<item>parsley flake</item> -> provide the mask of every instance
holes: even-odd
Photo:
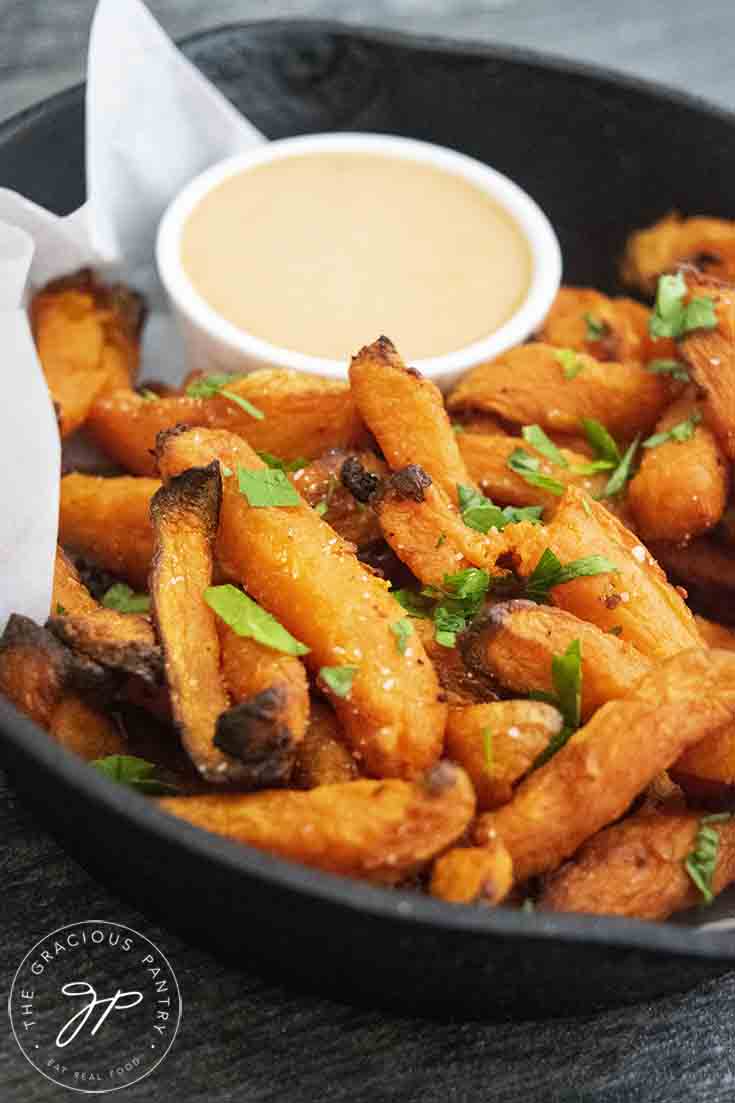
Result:
[[[639,437],[634,441],[622,456],[616,442],[602,423],[594,419],[584,418],[581,423],[587,438],[597,457],[593,464],[574,470],[578,474],[590,474],[594,471],[611,470],[613,471],[600,497],[611,497],[619,493],[625,486],[632,474],[632,466],[639,442]]]
[[[310,649],[298,641],[269,613],[238,588],[230,584],[211,586],[204,591],[204,599],[213,611],[239,636],[250,638],[274,650],[296,656],[308,653]]]
[[[62,604],[57,602],[55,609],[56,616],[67,616],[67,611]]]
[[[359,669],[355,666],[337,666],[335,667],[321,667],[319,671],[319,677],[333,694],[341,699],[349,696],[354,678]]]
[[[711,329],[716,327],[717,319],[714,308],[714,301],[709,297],[692,298],[685,306],[684,301],[687,290],[686,282],[681,272],[674,275],[663,275],[659,277],[655,306],[649,321],[649,334],[655,338],[681,338],[694,329]]]
[[[265,414],[246,399],[227,389],[228,384],[236,382],[243,377],[242,375],[222,374],[210,374],[197,379],[190,383],[186,389],[186,394],[190,397],[208,399],[220,395],[233,402],[255,419],[260,420],[265,419]]]
[[[445,542],[447,537],[445,532],[442,532],[437,539],[435,546],[435,549],[439,549]]]
[[[408,616],[390,625],[390,629],[395,637],[397,649],[402,656],[406,651],[409,637],[413,634],[413,629]]]
[[[583,369],[583,365],[580,361],[577,352],[573,349],[565,348],[555,350],[554,356],[557,362],[562,366],[564,378],[568,380],[574,379]]]
[[[246,498],[251,507],[269,507],[296,506],[300,504],[299,495],[289,481],[284,471],[272,468],[248,469],[238,465],[237,470],[239,490]]]
[[[457,485],[459,507],[463,521],[469,527],[486,535],[493,528],[501,531],[509,524],[519,523],[523,521],[540,524],[543,507],[539,506],[523,507],[519,508],[510,506],[501,509],[488,498],[473,488]],[[441,545],[437,541],[437,548]]]
[[[670,429],[653,435],[643,442],[642,447],[648,449],[654,448],[671,441],[681,443],[688,441],[693,437],[696,425],[703,419],[700,411],[694,411],[690,417],[674,426]]]
[[[608,324],[590,312],[586,312],[583,316],[586,326],[585,340],[589,341],[598,341],[607,335],[610,331]]]
[[[310,461],[304,457],[299,457],[290,461],[283,460],[269,452],[265,451],[258,451],[257,454],[262,461],[266,463],[269,468],[280,470],[289,473],[301,470],[307,466]]]
[[[160,396],[151,390],[147,388],[142,388],[137,392],[140,398],[147,402],[151,402],[158,401]]]
[[[90,765],[112,780],[147,795],[162,795],[175,793],[179,791],[176,786],[166,782],[156,777],[157,768],[155,764],[136,756],[124,755],[111,755],[106,757],[91,761]]]
[[[493,735],[492,731],[489,727],[485,727],[482,731],[483,751],[486,770],[489,774],[493,767]]]
[[[724,822],[732,817],[730,813],[721,813],[702,817],[695,838],[693,847],[684,862],[686,871],[702,895],[702,905],[708,905],[713,901],[714,895],[712,883],[717,864],[719,852],[719,834],[710,824]]]
[[[596,555],[579,559],[563,565],[551,549],[547,547],[526,583],[526,595],[528,599],[540,604],[549,603],[550,591],[557,586],[581,577],[594,576],[618,571],[616,565],[602,556]]]
[[[104,607],[116,610],[123,613],[147,613],[150,608],[150,599],[147,594],[136,593],[126,583],[115,583],[107,590],[101,599],[101,603]]]
[[[398,589],[391,592],[395,599],[406,611],[410,616],[416,619],[431,619],[433,607],[433,602],[430,598],[418,592],[406,589]]]
[[[529,484],[545,490],[555,495],[560,496],[564,494],[565,488],[562,483],[540,472],[540,460],[532,456],[523,449],[517,447],[507,460],[507,467],[519,475]]]
[[[581,693],[582,683],[581,646],[580,639],[571,642],[563,654],[553,656],[551,665],[552,681],[554,688],[554,694],[535,694],[555,705],[561,713],[564,723],[560,732],[552,738],[547,746],[536,759],[534,767],[541,766],[551,758],[566,744],[573,733],[579,728],[581,720]]]
[[[568,467],[568,462],[560,450],[550,439],[539,425],[536,424],[522,427],[522,435],[524,440],[553,463],[562,467]]]
[[[674,359],[667,359],[663,358],[649,361],[645,366],[645,370],[653,374],[660,374],[669,375],[675,380],[686,382],[690,382],[690,376],[683,363]]]

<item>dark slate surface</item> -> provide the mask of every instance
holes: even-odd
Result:
[[[29,947],[46,932],[82,918],[104,918],[131,926],[154,940],[167,955],[178,975],[185,1007],[181,1030],[171,1054],[153,1076],[128,1090],[121,1098],[139,1101],[173,1099],[176,1103],[254,1101],[422,1100],[573,1101],[731,1101],[735,1092],[734,1021],[735,975],[702,987],[691,994],[589,1018],[507,1024],[436,1024],[350,1008],[275,985],[259,975],[256,955],[248,973],[216,960],[203,949],[188,946],[109,893],[66,856],[0,780],[1,883],[0,908],[0,971],[6,993],[14,972]],[[416,29],[541,47],[564,55],[592,59],[689,88],[729,106],[735,105],[735,73],[726,44],[734,39],[735,9],[730,0],[711,0],[700,6],[677,0],[620,0],[613,6],[598,0],[474,0],[248,0],[156,0],[150,6],[172,32],[179,34],[221,21],[293,14],[333,16],[357,23]],[[91,0],[0,0],[0,118],[81,76]],[[8,1030],[0,1042],[0,1099],[5,1103],[37,1103],[74,1098],[40,1077],[26,1064]]]

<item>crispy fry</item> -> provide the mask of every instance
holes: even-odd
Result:
[[[292,784],[297,788],[311,789],[324,785],[331,785],[350,781],[358,778],[358,770],[354,759],[345,745],[338,721],[332,709],[320,702],[311,702],[309,723],[303,740],[298,749]]]
[[[350,547],[304,502],[288,507],[251,507],[233,475],[225,479],[217,554],[228,575],[239,578],[249,593],[311,650],[305,661],[315,673],[323,667],[356,667],[348,696],[331,698],[350,745],[369,773],[380,776],[415,777],[436,759],[440,751],[447,707],[439,701],[437,679],[417,636],[410,638],[402,654],[390,627],[406,615],[386,590],[386,584],[368,572],[355,557]],[[163,436],[159,443],[159,464],[166,480],[195,464],[202,465],[217,458],[235,473],[239,467],[258,470],[264,466],[244,440],[224,431],[192,430]]]
[[[50,283],[33,297],[30,310],[32,326],[40,360],[52,398],[57,408],[61,433],[64,437],[83,424],[96,397],[113,388],[130,386],[138,367],[140,333],[144,317],[142,298],[123,285],[107,286],[99,282],[90,270],[84,269],[71,276]]]
[[[655,447],[643,450],[639,471],[628,485],[628,501],[634,516],[638,533],[645,540],[669,540],[675,542],[688,542],[691,538],[712,528],[723,514],[728,497],[730,482],[728,466],[714,434],[703,422],[694,425],[692,437],[683,441],[669,440]],[[690,394],[674,402],[665,412],[656,425],[656,434],[668,432],[673,427],[702,416],[701,404]]]
[[[659,542],[651,542],[650,549],[672,580],[685,586],[692,606],[706,615],[735,624],[735,548],[717,542],[713,537],[703,536],[693,540],[688,546]]]
[[[157,475],[154,453],[157,434],[180,424],[228,430],[245,438],[254,450],[267,451],[284,460],[317,457],[331,448],[347,448],[357,445],[364,433],[348,386],[343,382],[290,371],[262,370],[234,379],[225,389],[233,395],[250,403],[264,414],[262,419],[253,416],[223,393],[206,399],[184,395],[150,401],[130,391],[118,391],[94,403],[87,428],[98,445],[129,472],[141,475]]]
[[[247,775],[247,765],[224,753],[214,742],[218,722],[230,707],[220,671],[220,650],[215,615],[202,596],[212,580],[212,546],[216,534],[221,500],[221,482],[218,466],[213,463],[209,467],[187,470],[157,492],[151,502],[151,512],[156,534],[156,547],[151,574],[151,593],[153,612],[164,655],[166,677],[170,692],[172,709],[186,751],[200,774],[208,780],[218,782],[240,780]]]
[[[378,442],[391,468],[396,471],[412,463],[421,466],[452,502],[456,501],[457,485],[471,485],[471,480],[461,455],[439,391],[435,384],[404,364],[391,342],[384,336],[371,345],[365,347],[353,358],[350,368],[350,380],[359,412]]]
[[[701,895],[687,872],[685,862],[695,846],[695,840],[700,824],[700,815],[675,807],[669,808],[646,808],[622,822],[599,833],[584,846],[575,860],[566,864],[546,882],[539,906],[542,910],[626,916],[650,920],[660,920],[675,912],[694,906],[701,901]],[[712,887],[716,895],[735,879],[735,821],[712,824],[719,837],[719,849]]]
[[[718,323],[716,329],[692,331],[680,343],[680,348],[694,381],[706,394],[705,409],[709,426],[718,437],[720,445],[728,458],[735,459],[735,286],[712,279],[688,268],[685,273],[689,297],[707,297],[713,300]]]
[[[557,709],[543,702],[522,700],[509,700],[458,708],[450,708],[446,732],[446,754],[466,770],[474,786],[479,810],[488,810],[498,807],[511,799],[514,785],[529,771],[537,757],[545,750],[551,739],[561,731],[563,720]]]
[[[382,537],[376,514],[364,501],[359,501],[342,482],[342,471],[346,461],[359,463],[361,469],[381,479],[387,474],[387,466],[371,452],[350,453],[340,449],[333,449],[290,475],[291,482],[304,499],[313,507],[323,508],[322,517],[344,540],[357,546],[363,546]]]
[[[428,476],[420,467],[412,466],[391,476],[373,502],[384,537],[396,554],[425,585],[442,586],[445,576],[473,566],[492,571],[497,560],[509,547],[505,533],[497,531],[484,535],[468,527],[440,488],[428,482]]]
[[[60,698],[50,718],[49,732],[58,743],[88,761],[112,755],[130,753],[127,741],[122,731],[108,716],[78,694],[66,693]]]
[[[659,275],[671,270],[682,262],[692,262],[709,274],[725,279],[735,279],[735,223],[721,219],[698,217],[684,219],[677,212],[671,212],[652,226],[635,232],[629,237],[621,267],[621,276],[626,283],[651,296],[655,293]]]
[[[60,497],[59,542],[65,547],[100,567],[122,577],[137,589],[145,589],[153,553],[153,531],[149,514],[150,500],[161,484],[159,480],[127,477],[108,478],[73,473],[62,478]]]
[[[158,680],[162,672],[162,657],[149,621],[144,617],[136,614],[119,612],[104,607],[97,602],[82,583],[76,570],[61,549],[57,548],[55,562],[51,617],[47,625],[53,633],[75,651],[79,651],[107,667],[132,674],[154,683]]]
[[[554,513],[560,497],[549,491],[530,484],[519,474],[508,466],[509,457],[519,448],[536,455],[542,461],[538,472],[552,477],[564,486],[576,485],[591,495],[600,496],[611,473],[599,473],[587,476],[578,474],[574,470],[590,463],[587,457],[562,446],[561,451],[568,463],[568,467],[562,467],[535,453],[533,447],[520,437],[506,436],[487,436],[467,432],[458,438],[461,453],[472,478],[484,493],[497,504],[521,506],[543,505],[547,515]]]
[[[545,430],[569,433],[577,432],[582,418],[593,418],[603,423],[615,438],[628,439],[650,430],[673,394],[670,383],[632,363],[601,363],[582,353],[577,354],[576,365],[580,370],[573,378],[565,378],[558,350],[549,345],[532,343],[511,349],[494,360],[468,372],[448,397],[447,406],[451,412],[477,410],[495,415],[515,424],[540,424]]]
[[[527,525],[509,526],[503,531],[515,545],[514,552],[521,575],[527,578],[536,566],[545,547],[549,547],[563,564],[592,555],[601,555],[616,565],[617,572],[576,579],[553,589],[551,595],[554,604],[606,631],[620,628],[621,638],[649,658],[657,660],[700,644],[692,615],[653,557],[629,530],[600,504],[589,498],[576,488],[569,486],[551,523],[543,528]]]
[[[509,893],[513,882],[512,859],[499,837],[483,847],[453,848],[437,859],[433,867],[430,888],[432,896],[454,903],[479,903],[492,906],[500,904]]]
[[[601,704],[627,695],[651,667],[651,662],[633,646],[560,608],[540,606],[526,600],[515,600],[489,606],[477,617],[460,639],[460,646],[465,662],[471,669],[490,676],[511,691],[525,694],[536,691],[553,693],[554,689],[551,674],[553,656],[564,653],[573,640],[580,640],[581,649],[582,691],[581,707],[583,718],[589,718]]]
[[[550,311],[538,336],[539,341],[556,347],[569,348],[586,353],[600,361],[636,361],[641,359],[641,326],[630,307],[619,309],[620,300],[614,300],[591,288],[564,286],[558,292]],[[634,302],[632,305],[646,315],[646,308]]]
[[[417,872],[462,834],[474,813],[474,797],[468,777],[457,767],[441,762],[418,781],[362,779],[335,785],[324,785],[306,792],[272,791],[249,795],[230,794],[160,799],[159,807],[200,827],[306,865],[385,884],[395,884]]]
[[[730,652],[696,648],[670,658],[648,673],[629,697],[603,705],[554,757],[520,784],[511,801],[497,811],[483,814],[476,823],[473,840],[479,845],[499,834],[510,852],[517,880],[555,869],[589,837],[622,815],[633,800],[657,775],[671,766],[687,748],[735,720],[735,656]]]

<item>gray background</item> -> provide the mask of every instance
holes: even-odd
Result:
[[[292,992],[212,959],[204,950],[188,947],[100,887],[37,826],[0,777],[0,972],[6,992],[19,961],[37,938],[57,927],[87,916],[104,917],[140,930],[162,947],[177,972],[184,1002],[183,1025],[173,1051],[154,1075],[116,1099],[132,1102],[175,1099],[176,1103],[224,1103],[229,1100],[298,1103],[399,1099],[424,1103],[473,1100],[646,1101],[731,1103],[735,1089],[734,976],[684,996],[590,1018],[547,1023],[438,1025],[356,1010]],[[735,108],[735,1],[647,0],[481,0],[273,0],[152,0],[151,9],[174,36],[227,21],[301,15],[335,17],[349,23],[414,30],[534,47],[564,56],[591,60],[681,87]],[[0,118],[81,78],[93,0],[0,0]],[[9,1032],[0,1034],[0,1099],[5,1103],[35,1103],[75,1098],[42,1079],[24,1062]]]

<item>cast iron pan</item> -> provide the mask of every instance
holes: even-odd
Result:
[[[18,788],[69,850],[107,884],[180,932],[251,967],[263,964],[296,982],[345,998],[446,1016],[531,1016],[583,1012],[681,990],[734,967],[735,935],[669,924],[457,908],[407,892],[391,892],[321,874],[218,839],[161,814],[143,798],[112,784],[59,747],[0,699],[0,753]],[[627,232],[672,209],[732,217],[732,181],[735,170],[735,118],[697,101],[635,81],[510,50],[467,46],[381,33],[355,32],[330,24],[274,22],[223,28],[187,39],[184,52],[271,138],[338,129],[382,131],[432,140],[481,158],[519,182],[546,210],[562,242],[566,281],[615,290],[615,263]],[[84,201],[83,89],[79,86],[29,110],[0,126],[0,182],[62,214]]]

